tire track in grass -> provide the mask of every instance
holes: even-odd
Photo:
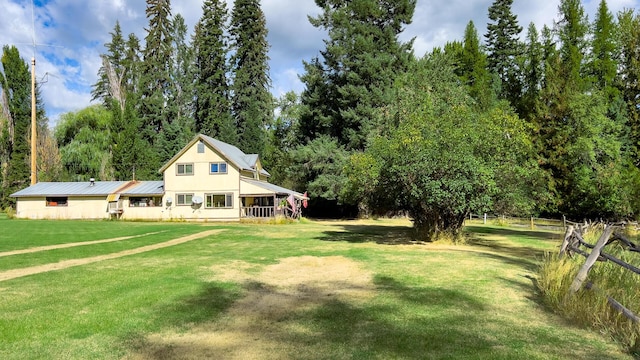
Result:
[[[222,229],[215,229],[201,232],[164,242],[123,251],[115,253],[86,258],[66,260],[55,263],[36,266],[0,272],[0,282],[17,278],[51,271],[55,271],[77,266],[79,266],[106,260],[109,260],[159,249],[177,245],[219,233],[223,231]]]
[[[91,241],[69,243],[52,245],[42,246],[24,249],[10,251],[4,252],[0,252],[0,257],[31,253],[37,252],[81,246],[97,244],[113,242],[146,236],[160,234],[169,230],[162,230],[164,231],[153,232],[137,235],[106,239]]]

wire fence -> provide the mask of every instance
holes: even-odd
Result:
[[[561,219],[554,219],[534,217],[526,218],[513,217],[501,215],[481,214],[482,215],[475,214],[471,214],[467,222],[474,223],[491,224],[505,226],[509,226],[532,229],[541,229],[553,231],[564,231],[564,230],[569,222],[565,218]]]

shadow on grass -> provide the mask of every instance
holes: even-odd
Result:
[[[234,302],[242,296],[240,289],[230,284],[229,285],[212,283],[207,283],[199,293],[191,297],[185,298],[174,304],[168,305],[163,308],[159,311],[159,320],[163,325],[180,326],[214,320],[221,314],[227,310]]]
[[[519,244],[514,240],[512,245],[508,242],[499,241],[492,239],[488,239],[483,235],[496,235],[508,237],[514,239],[521,238],[527,238],[527,240],[531,240],[552,243],[558,243],[560,235],[556,233],[548,232],[541,232],[525,230],[519,230],[513,229],[469,226],[464,229],[468,238],[467,243],[472,246],[485,249],[491,251],[491,253],[487,253],[483,256],[491,257],[505,262],[514,265],[520,266],[528,270],[533,271],[537,269],[538,265],[543,259],[548,250]]]
[[[244,295],[240,300],[235,292],[218,285],[210,285],[201,294],[183,302],[176,307],[166,309],[167,315],[180,325],[193,321],[197,323],[209,320],[208,331],[199,330],[196,339],[183,332],[172,338],[160,337],[142,339],[132,347],[140,359],[165,359],[178,358],[201,359],[251,358],[324,359],[380,359],[384,358],[423,359],[548,358],[573,358],[574,352],[560,332],[551,332],[517,323],[492,324],[495,310],[464,290],[410,285],[390,276],[374,276],[372,290],[375,297],[354,298],[350,296],[337,296],[336,292],[347,290],[363,290],[357,284],[341,281],[322,286],[303,284],[285,289],[256,281],[244,283]],[[581,354],[580,358],[593,359],[608,358],[603,350],[595,350]],[[220,314],[227,311],[224,322],[218,322]],[[545,350],[539,350],[539,344],[545,344]],[[182,335],[187,335],[188,341],[183,341]]]
[[[157,330],[174,328],[185,329],[191,326],[216,320],[224,313],[242,296],[242,292],[235,285],[215,283],[207,283],[199,293],[193,296],[181,299],[172,303],[163,305],[156,309],[152,327]],[[139,351],[148,345],[147,341],[144,333],[130,333],[124,336],[123,342],[129,344],[130,347]]]
[[[369,242],[388,245],[411,244],[416,244],[413,240],[413,229],[408,226],[391,226],[369,225],[342,225],[343,231],[325,231],[318,240],[336,242],[363,243]]]
[[[506,236],[511,236],[526,237],[530,238],[534,240],[556,240],[562,236],[556,232],[544,231],[526,230],[522,230],[507,228],[497,227],[475,226],[466,226],[465,229],[466,232],[480,234],[492,234]]]

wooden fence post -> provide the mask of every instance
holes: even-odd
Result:
[[[530,229],[533,230],[535,229],[534,222],[534,218],[535,217],[531,216],[530,223]]]
[[[602,249],[606,244],[614,229],[614,226],[606,225],[603,233],[597,242],[592,251],[579,271],[570,288],[570,294],[575,294],[581,287],[584,281],[586,280],[588,273],[600,255]]]
[[[487,220],[487,215],[488,214],[484,213],[483,224],[485,224],[486,226]]]
[[[561,248],[559,254],[562,257],[566,251],[568,247],[570,239],[573,234],[574,230],[574,228],[571,224],[566,230],[563,242],[562,243]]]

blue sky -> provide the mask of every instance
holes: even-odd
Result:
[[[116,20],[120,21],[124,35],[134,32],[142,41],[147,21],[145,14],[146,1],[141,0],[35,0],[35,39],[37,44],[36,53],[38,79],[46,79],[41,88],[48,116],[53,126],[61,113],[78,110],[89,105],[91,86],[96,82],[100,61],[99,55],[104,52],[104,43],[108,42]],[[318,55],[323,48],[324,33],[309,24],[307,15],[317,15],[320,11],[313,0],[262,0],[262,7],[267,19],[269,33],[272,92],[277,96],[291,90],[299,92],[304,88],[297,77],[303,72],[302,62]],[[414,52],[420,55],[451,40],[461,39],[465,26],[472,19],[481,35],[486,32],[487,10],[494,0],[417,0],[417,6],[413,21],[401,36],[404,41],[415,37]],[[3,12],[0,28],[0,45],[11,44],[16,45],[27,62],[33,54],[32,41],[32,13],[31,0],[0,0],[0,8]],[[557,16],[559,0],[540,1],[524,0],[514,0],[513,10],[524,29],[533,21],[540,29],[544,24],[551,25]],[[173,14],[180,13],[185,18],[191,33],[202,12],[202,0],[172,0]],[[640,9],[640,0],[607,0],[609,7],[614,14],[625,8]],[[591,20],[600,0],[589,0],[582,2]],[[227,0],[230,9],[234,0]]]

